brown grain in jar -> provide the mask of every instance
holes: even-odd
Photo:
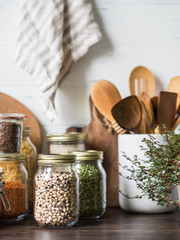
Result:
[[[0,151],[9,153],[16,152],[20,152],[21,148],[22,133],[23,123],[24,118],[26,118],[27,117],[23,114],[12,113],[10,114],[0,114]]]

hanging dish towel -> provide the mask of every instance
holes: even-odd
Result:
[[[20,21],[17,32],[17,36],[15,50],[15,60],[18,65],[30,74],[36,81],[44,96],[43,106],[43,110],[51,122],[56,118],[56,113],[54,105],[54,99],[56,91],[61,81],[70,69],[73,63],[86,54],[89,48],[101,39],[101,34],[97,24],[94,20],[91,4],[84,0],[23,0],[21,5],[20,14]]]

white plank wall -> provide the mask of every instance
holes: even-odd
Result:
[[[180,75],[180,0],[91,0],[96,19],[100,26],[103,36],[103,40],[92,48],[86,55],[74,65],[70,73],[64,80],[57,93],[55,101],[57,109],[58,118],[54,122],[50,123],[44,115],[41,108],[41,104],[42,96],[34,80],[14,63],[14,42],[18,19],[18,15],[20,0],[0,0],[0,91],[6,93],[20,101],[30,109],[35,115],[41,124],[43,135],[47,133],[64,132],[66,128],[73,125],[82,126],[89,123],[90,118],[88,102],[88,98],[92,84],[97,80],[102,79],[107,79],[112,81],[118,88],[123,98],[129,94],[128,78],[131,70],[138,65],[143,65],[149,68],[155,76],[156,80],[156,94],[161,90],[166,90],[170,81],[171,77]],[[45,153],[45,140],[43,150]]]

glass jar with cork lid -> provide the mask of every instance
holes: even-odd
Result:
[[[21,152],[25,154],[25,166],[27,170],[28,174],[28,205],[29,211],[32,211],[33,207],[33,181],[36,170],[37,158],[37,151],[35,146],[34,145],[31,141],[30,137],[31,131],[30,127],[25,126],[24,128],[23,126],[23,134],[22,141]]]
[[[101,151],[89,150],[85,151],[72,151],[71,153],[76,155],[76,170],[78,174],[79,178],[80,205],[80,218],[89,219],[93,219],[100,218],[104,213],[106,209],[106,173],[102,165],[103,156],[103,152]]]
[[[17,221],[21,220],[26,216],[28,208],[27,195],[28,195],[27,190],[27,172],[24,165],[25,158],[24,154],[20,153],[4,153],[0,152],[0,166],[2,174],[1,181],[2,188],[1,191],[1,195],[5,196],[7,197],[3,198],[9,200],[4,203],[2,198],[0,198],[0,221],[7,222]]]
[[[79,216],[79,181],[78,176],[75,169],[75,155],[69,154],[38,154],[38,169],[35,175],[34,181],[35,193],[34,212],[34,216],[36,220],[39,225],[51,228],[65,228],[73,226],[78,220]]]
[[[48,152],[52,154],[61,154],[69,152],[67,151],[80,150],[85,150],[86,148],[86,143],[87,135],[86,133],[74,132],[69,132],[71,133],[61,134],[50,134],[46,135],[46,139],[48,144]]]

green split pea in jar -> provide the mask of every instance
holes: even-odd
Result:
[[[104,169],[102,165],[103,153],[104,152],[98,151],[88,150],[90,151],[72,151],[73,154],[76,155],[76,170],[78,174],[79,178],[80,204],[80,218],[89,219],[94,219],[99,218],[104,214],[106,207],[106,174]]]

